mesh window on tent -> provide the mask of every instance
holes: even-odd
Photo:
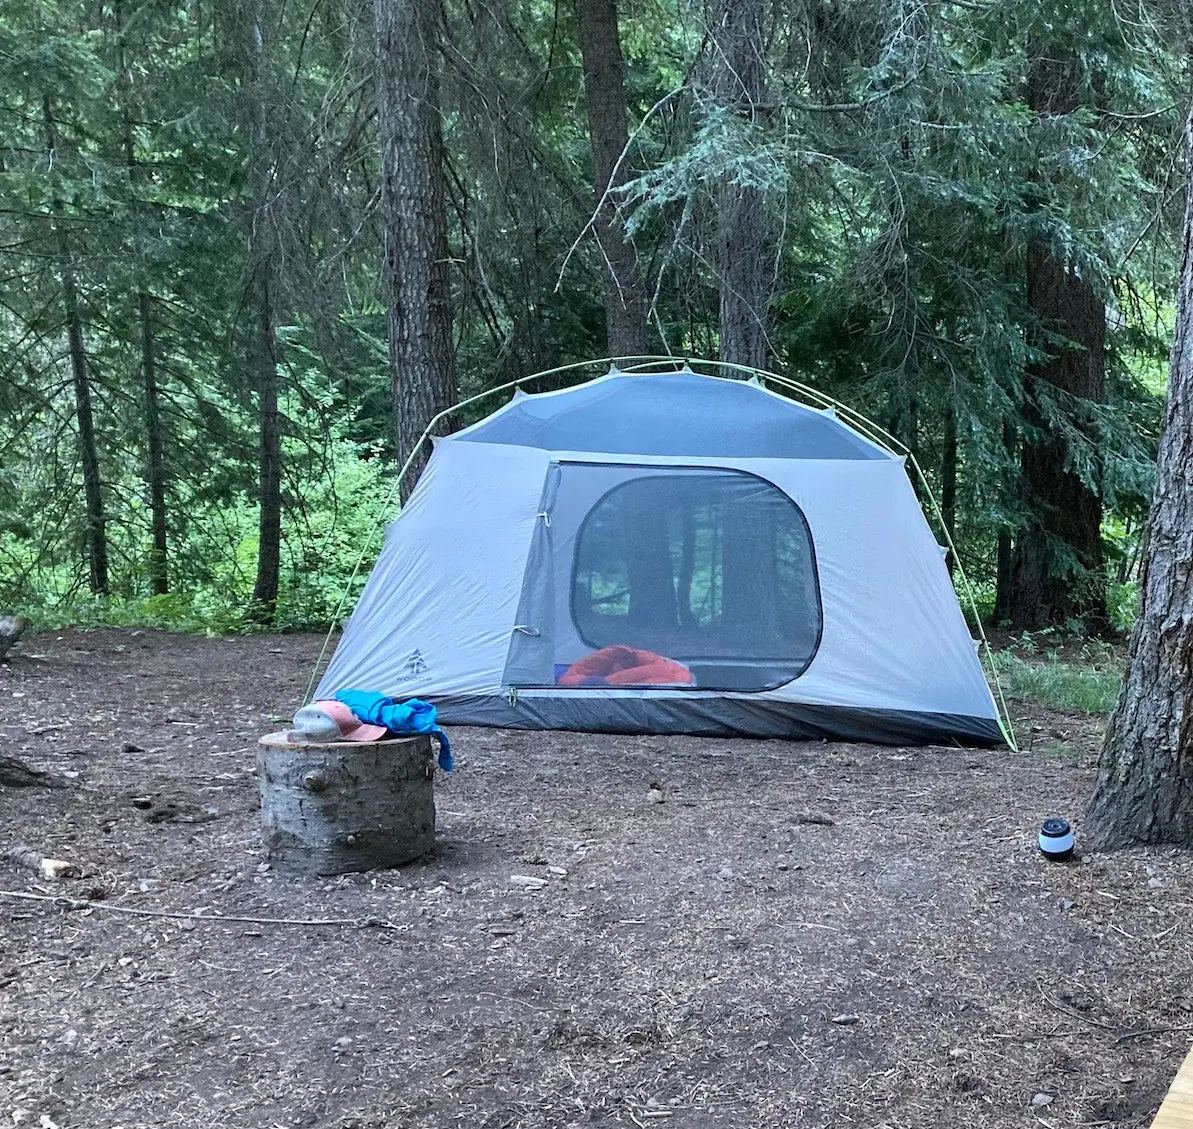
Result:
[[[570,612],[579,639],[592,650],[625,646],[677,661],[690,671],[694,688],[764,690],[792,680],[806,668],[815,653],[821,630],[821,609],[812,543],[806,521],[796,504],[774,485],[742,471],[644,470],[609,490],[589,509],[576,534],[571,576]]]

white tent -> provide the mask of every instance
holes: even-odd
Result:
[[[800,405],[753,383],[684,372],[636,374],[616,372],[563,391],[522,395],[474,426],[439,441],[401,516],[389,527],[383,550],[317,692],[321,698],[349,688],[431,700],[448,723],[624,732],[843,738],[891,743],[1002,743],[997,712],[940,549],[923,516],[901,459],[848,427],[832,413]]]

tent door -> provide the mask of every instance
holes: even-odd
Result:
[[[813,540],[801,510],[780,488],[755,474],[727,468],[564,462],[551,466],[523,580],[523,588],[504,675],[507,687],[557,686],[572,665],[599,650],[617,648],[616,661],[627,665],[599,678],[584,677],[580,685],[631,689],[663,685],[702,689],[754,691],[773,689],[801,675],[819,645],[822,616]]]
[[[552,513],[561,477],[561,466],[554,461],[548,468],[523,580],[522,591],[507,657],[504,681],[507,686],[549,685],[553,682],[552,667],[555,632],[555,595],[553,579],[554,542]]]

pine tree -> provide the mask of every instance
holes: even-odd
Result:
[[[438,97],[442,11],[440,0],[372,0],[377,42],[379,143],[381,148],[381,192],[385,223],[385,272],[390,362],[396,449],[400,463],[410,456],[429,422],[455,402],[457,394],[451,332],[452,317],[444,185],[442,131]],[[426,456],[423,452],[402,487],[408,493]]]
[[[1188,546],[1193,534],[1193,106],[1185,130],[1188,159],[1183,257],[1164,426],[1146,541],[1139,614],[1130,639],[1126,679],[1106,733],[1087,819],[1092,841],[1102,846],[1119,846],[1136,842],[1193,845],[1193,648],[1193,574]]]
[[[635,247],[627,237],[615,190],[631,179],[623,60],[619,37],[617,0],[577,0],[576,4],[589,131],[593,162],[593,184],[596,200],[595,233],[602,257],[603,297],[606,318],[607,354],[615,358],[647,355],[647,298]]]
[[[1030,513],[1027,526],[1017,536],[1009,578],[1006,615],[1013,630],[1035,630],[1080,619],[1089,630],[1106,629],[1106,582],[1101,543],[1102,505],[1097,483],[1087,482],[1071,463],[1069,437],[1051,426],[1050,414],[1060,413],[1082,423],[1105,398],[1106,308],[1092,281],[1043,234],[1031,235],[1026,252],[1026,301],[1037,323],[1030,331],[1044,360],[1028,366],[1026,377],[1026,434],[1022,444],[1022,482]],[[1032,51],[1026,100],[1034,114],[1073,115],[1081,105],[1080,90],[1088,83],[1076,58],[1053,58],[1044,47]]]

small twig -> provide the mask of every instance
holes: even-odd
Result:
[[[1042,999],[1048,1004],[1065,1015],[1073,1019],[1109,1032],[1119,1032],[1113,1040],[1115,1046],[1133,1038],[1164,1033],[1193,1031],[1193,1025],[1151,1027],[1123,1032],[1116,1025],[1099,1021],[1078,1012],[1049,997],[1037,984]]]
[[[1062,1014],[1076,1021],[1111,1032],[1119,1030],[1116,1025],[1105,1023],[1083,1014],[1077,1009],[1067,1006],[1063,1003],[1047,995],[1041,985],[1037,981],[1037,989],[1044,1002]]]
[[[518,1004],[536,1011],[546,1012],[552,1009],[525,1000],[519,999],[515,997],[494,992],[476,992],[477,997],[486,997],[506,1002]]]
[[[1126,1032],[1118,1036],[1113,1042],[1116,1046],[1132,1038],[1164,1033],[1185,1032],[1193,1030],[1193,1025],[1185,1025],[1181,1026],[1164,1026],[1140,1029]]]
[[[307,919],[220,915],[155,910],[121,906],[105,902],[59,896],[0,890],[0,896],[17,899],[50,902],[67,909],[98,909],[130,915],[195,921],[273,925],[318,926],[356,928],[373,928],[400,929],[401,927],[385,919],[370,917],[355,919]]]
[[[564,278],[569,262],[585,237],[594,227],[611,194],[620,186],[616,183],[617,177],[634,143],[653,116],[665,106],[667,102],[682,92],[688,86],[686,78],[679,86],[665,94],[653,105],[649,108],[639,124],[628,138],[612,169],[607,183],[592,214],[567,252],[561,265],[554,291],[557,294],[562,288]]]
[[[84,982],[67,993],[64,999],[69,999],[95,984],[111,967],[109,963],[104,963]]]

